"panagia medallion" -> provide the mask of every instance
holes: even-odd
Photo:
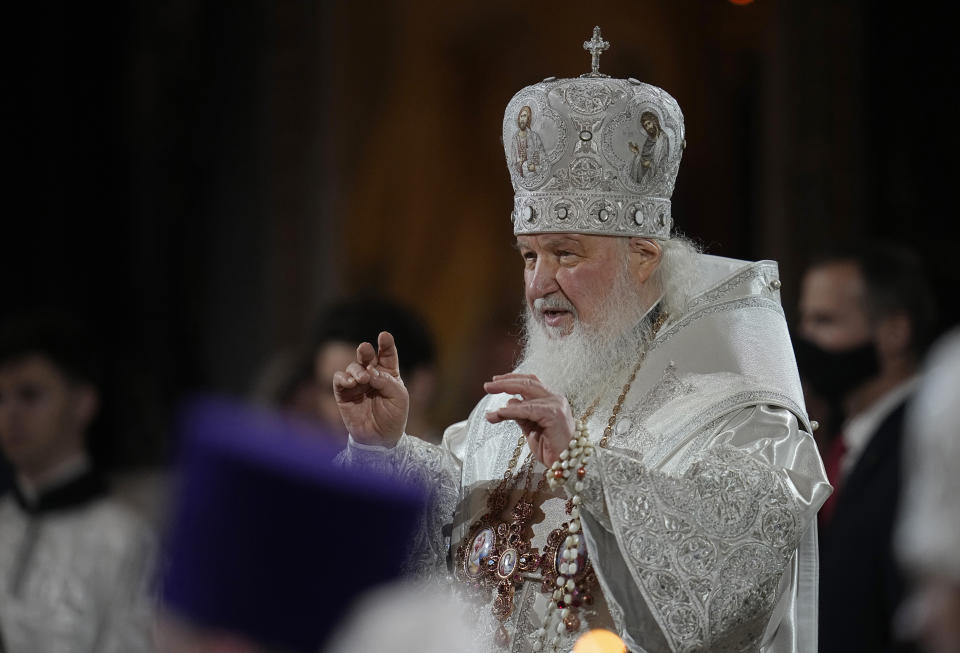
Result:
[[[505,580],[511,576],[517,568],[517,564],[519,556],[517,550],[511,547],[506,550],[500,555],[497,567],[497,576]]]
[[[469,553],[464,560],[464,572],[471,578],[477,578],[482,574],[487,561],[495,551],[496,536],[492,528],[484,528],[474,538],[470,548]]]

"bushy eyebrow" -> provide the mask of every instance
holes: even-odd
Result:
[[[565,243],[582,244],[582,241],[568,234],[558,234],[550,236],[541,236],[543,245],[548,246],[554,246],[558,244]],[[515,240],[512,244],[513,249],[519,249],[523,246],[519,240]]]

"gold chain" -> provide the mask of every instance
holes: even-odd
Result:
[[[522,433],[518,438],[516,446],[510,461],[498,485],[489,494],[487,498],[487,505],[489,513],[493,515],[497,515],[505,508],[507,501],[507,487],[510,482],[515,479],[519,482],[519,477],[522,473],[523,465],[518,472],[518,476],[514,475],[513,470],[519,460],[526,438]],[[532,461],[532,451],[528,456],[527,462]]]
[[[499,489],[513,476],[513,469],[516,465],[518,461],[524,445],[526,441],[526,435],[521,433],[519,437],[511,459],[504,473]]]
[[[641,366],[645,356],[641,354],[640,359],[635,366],[630,376],[624,386],[612,411],[604,430],[603,435],[598,442],[598,446],[602,448],[607,448],[608,442],[613,430],[614,424],[634,380]]]
[[[594,401],[583,414],[579,419],[582,423],[586,423],[586,421],[593,413],[598,406],[600,402],[600,397],[597,397]]]

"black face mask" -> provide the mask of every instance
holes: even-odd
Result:
[[[863,345],[842,350],[828,351],[810,341],[800,337],[794,337],[793,341],[795,353],[800,374],[809,385],[827,401],[834,406],[839,406],[844,398],[853,390],[872,377],[879,373],[879,360],[875,344],[872,340]]]

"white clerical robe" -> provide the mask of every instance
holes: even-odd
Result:
[[[82,505],[30,515],[9,496],[0,498],[0,632],[8,653],[144,653],[152,650],[153,612],[147,589],[155,550],[153,534],[136,516],[111,498],[98,497]]]
[[[702,255],[699,259],[701,287],[692,294],[685,315],[666,321],[649,349],[617,419],[607,449],[598,449],[586,469],[583,518],[589,558],[599,580],[592,605],[579,607],[580,630],[561,634],[558,650],[570,651],[578,635],[593,627],[616,629],[631,651],[716,651],[815,652],[817,637],[817,555],[815,515],[830,491],[805,413],[795,363],[779,299],[776,263],[769,261],[751,264]],[[515,423],[488,424],[483,415],[508,400],[509,396],[485,396],[466,421],[449,427],[439,448],[405,435],[393,450],[350,443],[340,460],[428,482],[435,490],[415,547],[414,567],[449,574],[453,550],[476,533],[470,529],[487,510],[486,497],[502,478],[521,432]],[[503,624],[509,635],[508,651],[532,651],[550,597],[541,591],[540,573],[530,574],[515,596],[513,611]],[[566,521],[567,490],[543,491],[536,498],[540,510],[532,518],[532,546],[543,552],[549,533]],[[625,379],[611,379],[586,427],[595,441],[602,434]],[[483,605],[476,605],[478,642],[491,651],[502,651],[493,637],[500,624],[491,614],[492,591]],[[512,507],[521,489],[507,503]]]

